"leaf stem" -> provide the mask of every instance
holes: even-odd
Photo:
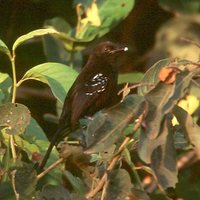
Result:
[[[15,103],[16,95],[17,82],[16,78],[16,74],[15,61],[15,54],[14,51],[12,57],[10,57],[11,62],[12,66],[12,70],[13,80],[13,90],[12,99],[12,103]]]
[[[15,57],[15,52],[13,51],[12,55],[13,56],[9,55],[9,58],[11,62],[12,67],[13,83],[12,101],[12,103],[15,103],[16,97],[17,82],[16,77],[15,59],[16,55]],[[16,152],[14,141],[14,136],[12,135],[10,135],[10,142],[12,154],[14,161],[15,162],[17,157]]]

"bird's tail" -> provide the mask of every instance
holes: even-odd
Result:
[[[50,144],[43,159],[38,168],[38,172],[41,172],[46,164],[46,163],[48,160],[52,150],[54,146],[55,145],[65,136],[66,136],[70,133],[70,129],[68,127],[66,128],[67,127],[60,129],[59,128],[53,136],[51,140]]]

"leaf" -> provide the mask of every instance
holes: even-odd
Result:
[[[10,101],[11,101],[11,94],[12,80],[8,74],[4,73],[1,73],[0,71],[0,78],[1,76],[0,83],[0,105],[4,103],[6,103]]]
[[[145,119],[147,128],[146,129],[146,135],[151,139],[155,139],[158,135],[162,121],[165,115],[166,114],[172,110],[173,108],[182,97],[184,97],[188,90],[192,78],[195,74],[196,72],[183,71],[176,75],[178,76],[177,77],[175,83],[172,85],[168,85],[162,82],[159,82],[154,89],[153,89],[146,95],[145,96],[146,101],[148,106],[146,118]]]
[[[31,118],[30,123],[27,127],[25,134],[22,135],[22,138],[31,145],[29,146],[27,146],[27,151],[26,151],[30,159],[35,151],[43,156],[44,156],[48,147],[50,143],[47,138],[44,132],[35,119]],[[57,150],[54,147],[53,149],[50,157],[48,160],[47,165],[49,165],[55,162],[59,157]],[[39,149],[38,150],[38,151],[35,150]],[[54,172],[56,171],[54,170],[53,170]],[[56,173],[58,173],[57,171]]]
[[[42,199],[40,200],[44,199],[51,200],[49,199],[56,200],[73,200],[70,198],[70,194],[68,190],[61,185],[45,185],[42,189],[42,191],[41,191],[36,199]]]
[[[86,16],[80,20],[81,27],[82,25],[83,27],[81,28],[84,28],[88,23],[92,25],[93,26],[97,26],[97,27],[101,25],[101,20],[99,14],[99,12],[96,1],[92,1],[91,6],[85,9],[85,14]],[[81,18],[82,14],[78,12],[77,14],[79,15],[79,18]],[[81,31],[80,29],[79,31]]]
[[[95,10],[93,5],[92,14],[92,15],[96,17],[91,21],[95,20],[95,24],[99,24],[99,22],[101,22],[101,26],[95,26],[89,23],[85,24],[81,24],[81,23],[82,18],[78,23],[78,30],[76,31],[76,35],[75,37],[79,40],[83,40],[92,41],[94,38],[103,36],[104,35],[108,32],[114,27],[128,15],[132,9],[134,5],[134,0],[120,0],[116,1],[114,0],[111,0],[107,1],[96,1]],[[75,0],[73,5],[75,5],[79,4],[84,5],[85,10],[84,14],[87,12],[88,8],[91,8],[94,1],[76,0]]]
[[[84,194],[86,190],[86,186],[85,185],[80,178],[76,177],[71,173],[69,171],[65,170],[64,172],[64,176],[65,176],[72,186],[75,192],[80,194]]]
[[[32,165],[30,164],[25,163],[21,163],[21,166],[14,167],[12,171],[10,172],[11,176],[12,177],[13,177],[16,190],[20,197],[20,199],[26,199],[29,197],[30,199],[33,194],[34,194],[37,181],[36,175],[37,175],[36,171],[34,170]]]
[[[129,195],[130,199],[131,200],[150,200],[150,198],[145,191],[140,190],[135,188],[132,188],[131,191],[132,193]]]
[[[170,64],[170,60],[168,59],[164,59],[162,60],[161,60],[154,64],[144,75],[142,81],[141,79],[141,84],[143,84],[143,86],[139,87],[138,90],[138,94],[140,95],[144,95],[148,93],[152,88],[152,84],[155,85],[159,82],[158,76],[160,72],[160,71],[164,66],[168,66]]]
[[[113,200],[111,199],[119,200],[126,199],[131,193],[131,189],[133,186],[131,182],[130,176],[129,175],[127,171],[123,169],[112,170],[108,175],[107,185],[108,183],[108,185],[106,189],[106,193],[105,200]]]
[[[11,55],[9,50],[6,44],[1,40],[0,41],[0,52],[2,52],[9,56],[10,58],[10,54]]]
[[[113,144],[121,137],[122,137],[122,132],[129,122],[135,118],[137,110],[140,104],[143,100],[143,97],[135,95],[130,95],[121,103],[109,109],[97,114],[93,120],[88,126],[86,136],[87,147],[86,153],[93,153],[101,151],[103,151],[109,147]]]
[[[178,171],[176,165],[176,154],[173,141],[173,133],[172,128],[170,123],[165,120],[162,131],[160,134],[166,135],[166,138],[162,138],[164,139],[164,143],[159,145],[158,147],[154,149],[152,154],[151,157],[151,167],[155,173],[157,177],[159,184],[165,189],[169,188],[170,187],[175,187],[175,186],[178,181],[177,177],[178,173]]]
[[[141,81],[142,77],[143,79],[144,74],[143,73],[139,73],[140,72],[136,73],[131,73],[119,74],[118,79],[118,83],[120,83],[118,84],[127,82],[129,83],[133,83]]]
[[[76,78],[78,74],[76,71],[69,67],[65,65],[57,63],[44,63],[34,67],[27,71],[23,78],[19,81],[18,85],[22,83],[23,81],[27,80],[32,79],[40,81],[49,85],[54,95],[59,101],[63,103],[66,96],[67,92],[70,88]]]
[[[20,148],[27,153],[29,160],[33,160],[32,159],[33,154],[37,152],[39,153],[40,151],[37,145],[36,144],[32,144],[27,141],[23,139],[19,136],[15,136],[15,141],[18,147]]]
[[[200,158],[200,127],[195,123],[190,115],[183,109],[177,106],[173,108],[173,113],[177,119],[181,127],[181,128],[186,135],[189,139],[190,143],[194,146],[194,149],[198,157]]]
[[[30,112],[27,107],[21,104],[15,103],[5,103],[7,104],[0,105],[0,116],[1,114],[0,123],[0,127],[8,134],[12,135],[16,135],[24,133],[25,130],[30,121]]]
[[[35,30],[19,37],[14,43],[12,49],[14,51],[15,51],[17,47],[26,41],[30,39],[33,39],[35,37],[41,36],[49,34],[57,34],[55,33],[59,34],[58,33],[55,29],[49,28],[45,29],[41,29]]]

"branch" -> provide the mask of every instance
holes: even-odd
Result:
[[[37,175],[37,180],[38,180],[44,176],[51,170],[64,161],[64,158],[61,158],[59,159],[51,165],[44,171],[41,173]]]
[[[115,166],[117,162],[121,159],[121,154],[124,150],[126,146],[132,138],[132,136],[137,130],[140,126],[142,122],[144,115],[144,113],[143,113],[137,118],[139,119],[135,120],[135,125],[133,129],[133,133],[125,138],[118,151],[112,159],[106,171],[98,183],[95,189],[92,190],[87,193],[86,196],[87,199],[94,197],[103,187],[107,179],[107,172],[111,171]]]

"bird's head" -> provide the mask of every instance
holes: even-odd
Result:
[[[128,50],[128,48],[126,47],[122,47],[116,44],[109,41],[105,41],[107,42],[102,42],[97,45],[94,50],[93,53],[94,56],[104,59],[104,58],[110,60],[112,60],[116,58],[119,54]]]

